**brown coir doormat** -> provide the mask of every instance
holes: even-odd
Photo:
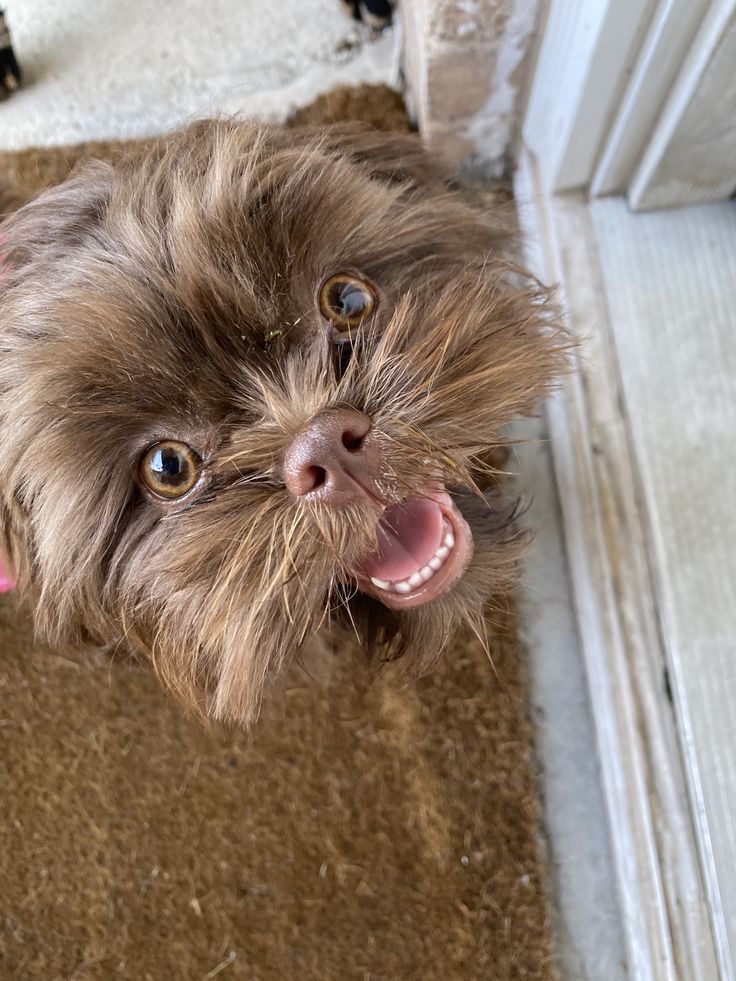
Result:
[[[422,981],[551,979],[550,942],[537,837],[538,805],[532,765],[532,736],[525,709],[526,688],[513,619],[495,610],[491,638],[493,668],[477,641],[459,640],[435,674],[404,690],[371,669],[344,643],[334,650],[325,643],[310,676],[296,666],[270,699],[251,734],[200,725],[164,696],[146,671],[115,664],[80,665],[34,644],[29,623],[8,598],[0,598],[0,979],[180,981],[215,978],[251,981]],[[7,202],[61,177],[86,148],[0,155],[0,186]],[[110,157],[121,145],[96,145],[93,152]]]

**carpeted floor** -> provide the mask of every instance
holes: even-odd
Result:
[[[496,610],[492,638],[493,667],[477,642],[461,638],[436,673],[405,690],[365,667],[357,652],[325,643],[315,655],[312,678],[295,666],[250,734],[200,726],[166,698],[147,672],[118,665],[78,665],[34,644],[27,619],[4,597],[0,613],[0,978],[161,981],[211,978],[348,981],[551,979],[550,942],[537,837],[538,803],[533,770],[532,733],[526,717],[526,684],[512,616]],[[0,209],[59,177],[85,149],[0,154]],[[93,152],[110,155],[120,147],[97,145]]]

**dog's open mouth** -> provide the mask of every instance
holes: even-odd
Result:
[[[405,609],[420,606],[437,598],[449,589],[463,574],[471,558],[473,543],[470,529],[447,492],[439,492],[426,497],[413,497],[385,509],[379,522],[377,551],[362,562],[359,578],[359,588],[394,609]]]

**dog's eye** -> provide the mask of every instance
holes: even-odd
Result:
[[[319,302],[322,315],[337,327],[344,329],[357,327],[372,315],[376,306],[376,297],[373,288],[366,282],[348,273],[338,273],[327,279],[322,286],[319,293]]]
[[[202,459],[187,444],[175,441],[164,441],[151,446],[142,457],[139,467],[140,478],[147,488],[157,496],[167,499],[175,499],[181,497],[194,487],[200,475]]]

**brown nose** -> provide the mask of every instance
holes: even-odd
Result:
[[[297,435],[286,451],[283,469],[286,486],[296,496],[322,500],[330,504],[339,505],[359,498],[377,500],[376,482],[379,472],[379,451],[371,437],[371,420],[365,415],[353,409],[338,409],[325,412],[314,418],[302,432]]]

